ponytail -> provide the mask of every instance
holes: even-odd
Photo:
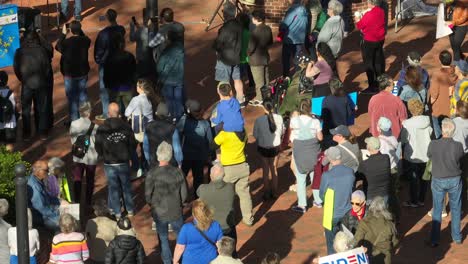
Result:
[[[271,100],[265,100],[263,103],[264,108],[268,111],[268,115],[267,113],[269,128],[270,132],[273,133],[276,131],[277,127],[274,119],[273,110],[273,104]]]

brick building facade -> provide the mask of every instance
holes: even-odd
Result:
[[[273,27],[278,27],[279,22],[282,20],[286,11],[289,6],[289,0],[255,0],[255,8],[260,8],[265,10],[267,24]],[[352,0],[351,8],[345,9],[344,12],[350,13],[350,16],[353,16],[354,12],[359,10],[363,10],[367,8],[367,0]],[[389,18],[393,18],[394,16],[395,5],[397,0],[386,0],[388,4],[389,8],[388,7]]]

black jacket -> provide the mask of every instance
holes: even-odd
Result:
[[[145,254],[144,249],[140,241],[136,237],[127,235],[119,235],[114,238],[110,243],[107,249],[105,259],[105,264],[143,264],[144,262]]]
[[[99,156],[103,158],[105,164],[115,164],[126,163],[130,160],[132,155],[136,148],[136,141],[131,126],[126,122],[120,118],[109,118],[105,120],[103,125],[99,126],[95,138],[95,148]]]
[[[94,53],[95,62],[100,65],[104,65],[110,53],[112,53],[113,46],[111,42],[112,39],[116,39],[112,36],[115,34],[121,34],[123,39],[125,32],[125,27],[118,25],[112,25],[114,26],[109,26],[99,32],[95,42]]]
[[[217,38],[214,43],[213,47],[217,53],[218,59],[222,61],[224,64],[233,66],[240,64],[240,57],[242,41],[242,26],[237,20],[233,19],[225,22],[223,26],[219,29]]]
[[[134,86],[136,75],[136,60],[133,54],[124,50],[120,50],[110,54],[106,61],[104,65],[104,83],[106,88],[116,91],[127,91]],[[120,87],[127,87],[125,88],[119,88]]]
[[[17,77],[24,87],[31,89],[50,88],[53,84],[53,72],[51,62],[53,51],[49,45],[45,45],[38,42],[23,42],[20,48],[16,50],[14,58],[14,70]]]
[[[187,186],[183,172],[179,168],[168,165],[167,166],[157,167],[152,167],[146,175],[145,184],[145,199],[147,203],[151,205],[152,213],[153,216],[162,221],[174,221],[179,219],[183,216],[182,207],[187,198]]]
[[[82,77],[87,75],[90,69],[88,58],[88,51],[91,44],[91,40],[87,36],[82,33],[81,35],[74,35],[67,39],[65,34],[61,34],[61,35],[56,45],[55,49],[62,54],[61,61],[60,59],[61,72],[64,76],[71,77]]]
[[[271,29],[269,26],[262,23],[255,28],[252,32],[250,36],[248,47],[249,65],[254,66],[259,66],[268,65],[270,58],[268,50],[273,43],[273,37]]]
[[[167,120],[166,120],[157,117],[151,122],[147,124],[145,132],[148,138],[149,148],[152,156],[150,160],[152,164],[158,163],[156,152],[159,145],[164,141],[172,145],[172,141],[174,132],[176,128],[174,124]],[[177,163],[175,159],[174,154],[170,162],[172,166],[177,166]]]

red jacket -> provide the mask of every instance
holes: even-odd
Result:
[[[377,130],[377,124],[380,117],[385,117],[391,120],[392,124],[392,128],[391,128],[393,136],[398,137],[400,133],[402,126],[402,122],[407,119],[407,111],[405,106],[399,97],[392,94],[392,93],[386,91],[382,91],[374,96],[370,99],[368,106],[368,112],[370,119],[370,133],[376,138],[379,134]]]
[[[379,42],[385,40],[385,30],[386,26],[385,21],[385,13],[383,9],[375,5],[371,10],[364,14],[364,15],[361,19],[357,24],[357,28],[362,32],[364,40],[372,42]]]

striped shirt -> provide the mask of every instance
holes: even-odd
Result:
[[[83,234],[76,232],[65,234],[64,232],[54,236],[52,243],[52,248],[49,261],[53,263],[64,264],[83,264],[85,260],[89,259],[89,253],[86,240]]]

